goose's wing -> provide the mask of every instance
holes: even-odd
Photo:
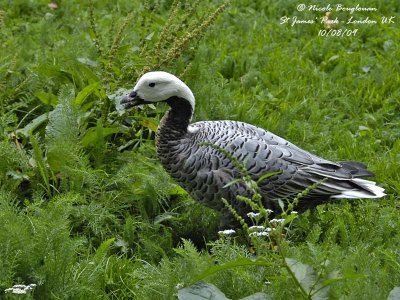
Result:
[[[351,179],[359,177],[373,176],[373,173],[369,172],[363,164],[354,162],[346,162],[340,163],[329,161],[314,155],[298,147],[274,134],[249,124],[231,121],[221,121],[216,124],[209,123],[209,127],[218,128],[214,134],[219,138],[211,141],[228,151],[238,159],[246,168],[254,180],[259,180],[263,175],[273,172],[279,173],[260,182],[259,185],[264,197],[271,200],[292,198],[313,184],[320,183],[317,187],[307,194],[304,198],[326,200],[333,196],[341,195],[345,190],[364,189]],[[309,207],[319,203],[313,202],[302,205]]]

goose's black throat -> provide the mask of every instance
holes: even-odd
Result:
[[[189,101],[183,98],[175,97],[170,97],[166,102],[170,105],[171,109],[169,114],[169,118],[173,121],[178,122],[182,122],[186,123],[185,126],[187,128],[193,113],[193,109],[192,106]]]
[[[191,119],[193,112],[193,108],[189,101],[183,98],[177,97],[172,97],[166,100],[166,101],[171,108],[164,116],[161,121],[158,131],[158,135],[160,139],[176,139],[181,137],[187,133],[187,129]]]

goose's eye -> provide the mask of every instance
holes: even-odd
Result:
[[[155,85],[155,83],[153,82],[151,83],[149,83],[149,87],[154,87]]]

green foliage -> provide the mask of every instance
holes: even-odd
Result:
[[[18,144],[13,144],[8,141],[0,141],[0,186],[1,186],[0,190],[4,191],[17,189],[20,184],[29,177],[26,173],[29,167],[27,155],[23,152],[18,150]]]
[[[204,299],[227,300],[229,300],[217,287],[209,283],[199,282],[189,287],[185,288],[179,290],[177,295],[179,300],[192,300],[204,298]],[[242,300],[266,300],[270,299],[266,294],[262,293],[256,293],[252,295],[241,299]]]
[[[2,278],[1,287],[11,287],[13,282],[38,283],[35,293],[38,297],[48,295],[52,293],[67,296],[74,292],[71,288],[71,277],[76,259],[76,253],[83,250],[83,240],[76,238],[71,238],[68,218],[68,211],[70,207],[71,196],[67,195],[56,199],[45,207],[39,209],[40,199],[36,203],[27,207],[27,212],[19,212],[15,203],[15,198],[8,194],[2,193],[0,201],[2,222],[1,227],[1,242],[4,247],[1,251]]]
[[[356,37],[317,37],[324,24],[290,26],[278,25],[281,16],[320,17],[320,12],[297,12],[297,1],[176,1],[163,0],[106,2],[102,1],[59,1],[57,9],[50,9],[46,1],[4,1],[0,9],[0,240],[0,292],[17,284],[38,284],[27,298],[44,299],[175,299],[186,288],[194,287],[199,280],[207,281],[205,286],[232,299],[239,299],[259,292],[273,299],[327,298],[340,299],[393,299],[399,294],[400,242],[398,211],[400,184],[400,117],[398,24],[362,25]],[[268,129],[317,154],[333,160],[355,160],[367,163],[389,195],[385,199],[373,201],[337,201],[297,216],[287,212],[284,224],[262,224],[276,231],[274,235],[249,238],[245,230],[234,237],[218,236],[218,213],[193,202],[181,188],[174,184],[158,163],[153,143],[154,133],[165,107],[148,106],[127,112],[119,105],[120,97],[129,91],[139,75],[150,69],[162,69],[181,76],[197,96],[195,120],[230,119],[244,121]],[[368,0],[359,5],[378,8],[376,12],[354,13],[358,16],[380,19],[382,15],[399,17],[399,1]],[[355,6],[354,1],[344,0],[342,5]],[[341,12],[334,16],[344,18],[348,14]],[[253,219],[258,226],[264,221]]]

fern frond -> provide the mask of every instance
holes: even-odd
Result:
[[[75,94],[74,88],[69,85],[65,85],[60,89],[58,97],[59,98],[58,103],[54,109],[50,112],[48,117],[49,121],[46,127],[46,139],[48,143],[48,148],[56,147],[58,143],[64,142],[68,142],[72,144],[76,144],[78,142],[79,128],[78,120],[80,115],[77,109],[72,104]]]

